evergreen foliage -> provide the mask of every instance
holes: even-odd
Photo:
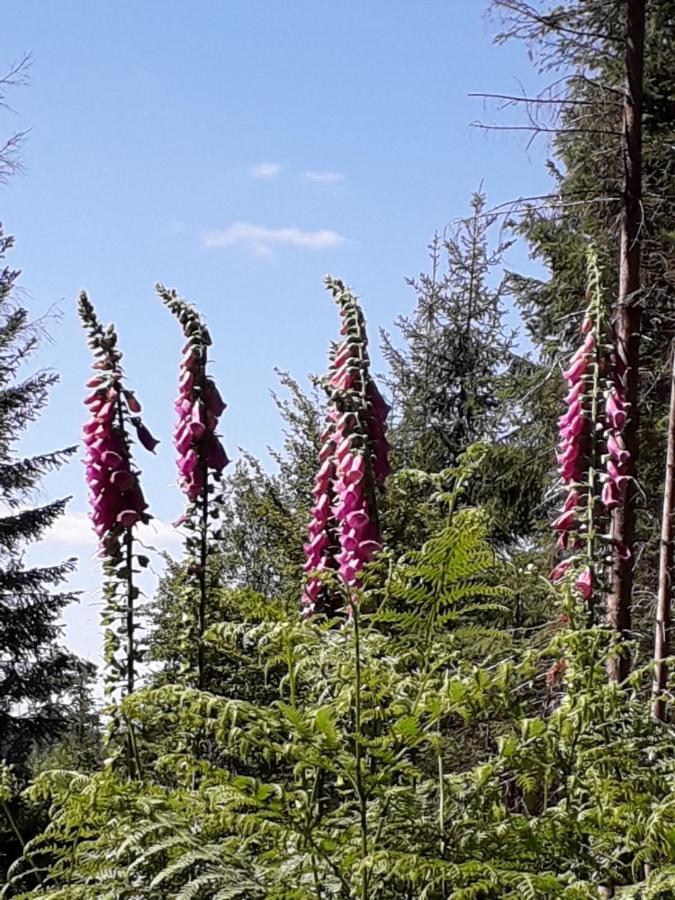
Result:
[[[61,468],[76,452],[75,446],[27,457],[20,456],[17,446],[24,431],[36,423],[59,376],[46,370],[26,375],[25,368],[40,345],[45,323],[31,321],[28,310],[15,300],[18,272],[6,265],[0,272],[0,485],[3,506],[0,517],[0,762],[6,774],[10,765],[15,789],[25,785],[35,753],[43,752],[76,724],[70,703],[79,683],[92,677],[94,668],[80,661],[61,644],[60,612],[78,596],[63,586],[77,563],[73,558],[47,567],[27,564],[25,554],[63,514],[68,498],[35,505],[44,476]],[[0,871],[17,854],[24,830],[28,836],[36,825],[15,792],[6,785],[3,800],[6,815],[0,816]],[[4,259],[14,243],[0,228],[0,259]]]
[[[531,255],[545,266],[546,277],[538,278],[511,273],[508,288],[519,308],[530,339],[543,365],[522,386],[520,435],[530,444],[532,463],[550,453],[561,396],[559,379],[551,377],[571,351],[585,305],[585,260],[589,241],[597,248],[610,296],[616,295],[618,284],[616,230],[621,202],[622,160],[619,152],[626,18],[625,3],[620,0],[567,0],[559,4],[531,4],[517,0],[492,0],[502,26],[501,40],[524,40],[540,73],[549,73],[552,86],[527,108],[534,126],[556,129],[549,166],[552,182],[550,197],[516,205],[519,215],[512,215],[516,235],[527,240]],[[658,539],[658,520],[665,442],[663,429],[669,396],[669,365],[675,298],[672,259],[675,228],[675,161],[669,145],[675,128],[675,22],[673,4],[667,0],[650,0],[647,7],[644,85],[643,152],[644,214],[641,231],[643,288],[641,293],[642,325],[639,480],[641,494],[636,555],[638,561],[637,630],[651,631],[645,620],[650,608],[643,600],[653,594],[656,569],[651,565]]]
[[[383,351],[390,370],[388,380],[393,403],[392,454],[395,468],[413,468],[435,474],[455,464],[459,454],[475,441],[486,443],[481,474],[472,482],[472,500],[484,506],[490,517],[492,537],[506,545],[535,534],[547,518],[540,502],[552,460],[550,452],[534,454],[530,439],[519,429],[520,395],[541,367],[518,353],[515,333],[507,327],[505,303],[508,283],[503,271],[504,255],[514,241],[492,236],[501,218],[487,209],[486,195],[480,191],[472,195],[470,216],[433,237],[430,247],[430,270],[409,281],[418,298],[412,317],[398,317],[397,324],[403,342],[401,346],[388,333],[382,333]]]
[[[504,287],[498,272],[508,244],[500,240],[494,247],[489,246],[490,233],[497,217],[486,212],[486,196],[480,191],[472,196],[472,215],[445,235],[436,234],[429,247],[431,270],[409,281],[418,299],[412,317],[399,317],[397,324],[405,343],[400,350],[389,335],[383,333],[383,349],[391,371],[390,382],[394,405],[392,440],[398,466],[435,472],[456,464],[458,457],[470,443],[486,440],[498,434],[506,418],[500,399],[504,371],[515,359],[514,338],[505,327],[503,301]]]

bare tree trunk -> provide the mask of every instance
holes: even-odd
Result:
[[[609,621],[622,638],[630,634],[634,570],[634,541],[638,492],[635,480],[638,448],[638,408],[641,310],[639,293],[641,285],[640,270],[642,214],[642,122],[644,43],[646,11],[646,0],[626,0],[627,18],[626,45],[626,79],[623,116],[623,147],[624,179],[620,229],[620,262],[616,325],[618,369],[623,379],[626,400],[629,404],[629,417],[623,436],[625,448],[630,454],[626,472],[630,476],[625,502],[613,512],[612,535],[615,547],[608,607]],[[610,663],[610,677],[617,681],[624,680],[630,669],[630,660],[625,651]]]
[[[673,564],[673,505],[675,501],[675,343],[672,349],[671,391],[668,424],[668,435],[662,518],[657,605],[655,630],[653,699],[652,710],[654,717],[662,721],[666,721],[666,704],[663,695],[667,679],[667,667],[664,661],[670,654],[671,599]]]

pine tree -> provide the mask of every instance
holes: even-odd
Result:
[[[74,558],[52,566],[29,566],[23,558],[27,547],[39,540],[64,512],[68,498],[33,506],[43,476],[59,468],[75,454],[76,446],[21,459],[15,447],[22,433],[37,420],[47,401],[50,389],[58,380],[58,374],[42,370],[24,377],[23,367],[39,346],[42,333],[40,323],[32,322],[28,311],[13,298],[19,273],[6,265],[0,273],[0,488],[2,492],[2,514],[0,518],[0,760],[11,767],[19,785],[26,779],[31,754],[50,745],[75,724],[70,699],[80,688],[83,676],[91,678],[94,669],[76,658],[60,644],[62,608],[76,599],[75,593],[61,587],[75,567]],[[0,869],[17,847],[0,816],[0,845],[7,854],[5,861],[0,853]],[[4,259],[13,244],[13,239],[0,231],[0,259]],[[16,841],[21,823],[11,826]]]

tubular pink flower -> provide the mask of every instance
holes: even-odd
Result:
[[[578,381],[568,392],[565,399],[570,406],[572,404],[577,400],[585,393],[587,387],[584,381]]]
[[[118,453],[112,450],[106,450],[101,453],[100,459],[104,466],[109,469],[118,469],[123,463],[123,457]]]
[[[207,467],[219,473],[221,473],[229,463],[229,459],[223,446],[219,440],[212,432],[207,434],[203,445],[204,449],[205,459]]]
[[[133,469],[127,431],[129,424],[139,422],[129,414],[140,410],[140,406],[133,393],[123,387],[123,376],[120,366],[121,355],[108,340],[109,331],[104,331],[86,297],[80,300],[80,315],[94,345],[105,351],[104,357],[93,365],[97,373],[88,380],[87,387],[94,390],[84,400],[91,418],[83,425],[83,442],[85,446],[85,477],[89,492],[90,516],[95,531],[101,542],[100,555],[104,558],[119,552],[121,534],[139,521],[147,522],[150,518],[138,481],[138,473]],[[145,428],[139,435],[139,440],[147,447],[156,443]]]
[[[620,439],[618,435],[611,433],[608,438],[607,443],[607,448],[610,460],[616,464],[621,465],[625,464],[629,460],[630,456],[627,450],[621,446]]]
[[[614,482],[622,489],[627,485],[629,478],[624,472],[622,467],[619,466],[610,458],[607,463],[607,471],[609,478],[609,480]]]
[[[602,412],[599,380],[604,369],[597,329],[600,328],[597,307],[591,305],[585,315],[582,326],[583,341],[571,358],[569,366],[562,374],[568,385],[566,397],[567,409],[558,421],[560,440],[557,455],[560,474],[567,488],[567,494],[562,508],[552,527],[559,534],[556,546],[557,551],[576,551],[582,547],[582,536],[587,542],[594,527],[594,516],[597,506],[598,481],[595,475],[601,452],[598,441],[597,421]],[[584,569],[577,583],[585,599],[590,599],[594,583]],[[559,581],[574,563],[572,558],[561,561],[548,576],[553,581]],[[603,492],[608,498],[613,488]]]
[[[391,470],[389,462],[389,446],[386,436],[386,421],[390,408],[382,396],[375,382],[371,379],[368,384],[367,395],[369,406],[367,427],[373,455],[373,474],[378,485],[382,487]]]
[[[617,431],[621,431],[625,425],[627,420],[627,414],[624,402],[617,392],[615,387],[607,400],[606,407],[606,413],[609,425],[613,429]]]
[[[620,559],[625,561],[631,558],[632,554],[629,548],[625,544],[621,543],[616,543],[615,547],[617,554]]]
[[[142,410],[141,405],[133,392],[128,390],[124,390],[124,394],[127,404],[129,411],[134,414],[139,414]]]
[[[576,384],[583,376],[587,370],[587,365],[586,360],[582,357],[580,357],[571,363],[569,368],[563,372],[563,377],[572,385]]]
[[[120,512],[116,518],[117,522],[124,528],[131,528],[140,520],[141,516],[137,511],[125,509]]]
[[[220,474],[229,462],[226,452],[215,432],[220,418],[226,407],[214,381],[206,372],[207,357],[206,352],[208,343],[205,330],[200,324],[184,348],[179,370],[178,387],[179,392],[174,405],[177,415],[173,441],[178,454],[176,462],[179,474],[178,483],[190,502],[196,502],[205,487],[208,470]]]
[[[382,488],[389,473],[388,444],[386,437],[386,420],[389,409],[370,375],[364,318],[358,303],[340,282],[327,278],[326,282],[338,304],[341,320],[340,333],[344,338],[333,347],[327,385],[331,406],[329,414],[330,424],[319,455],[320,464],[313,493],[315,502],[309,527],[310,541],[305,546],[307,560],[304,567],[311,575],[302,601],[308,612],[333,612],[337,601],[331,597],[325,581],[311,576],[312,571],[338,570],[345,585],[355,588],[360,586],[364,567],[382,547],[377,515],[377,492]],[[316,535],[329,535],[315,546]]]
[[[573,561],[569,560],[564,560],[555,566],[549,574],[549,580],[553,583],[560,581],[571,567]]]
[[[624,500],[625,494],[625,485],[617,480],[609,480],[604,483],[601,497],[604,505],[607,510],[611,510],[620,506]]]
[[[588,601],[592,596],[594,585],[594,578],[593,573],[590,567],[586,567],[576,579],[575,586],[584,601]]]
[[[628,417],[628,406],[626,402],[623,384],[624,366],[614,355],[613,360],[613,383],[607,395],[605,408],[607,452],[606,463],[606,480],[603,486],[602,499],[606,509],[610,511],[621,507],[626,501],[627,490],[630,480],[626,470],[631,457],[623,442],[623,433]],[[625,561],[631,558],[631,551],[625,544],[616,542],[613,545],[615,555],[621,560]]]
[[[133,484],[133,476],[128,470],[118,469],[111,474],[110,481],[110,485],[122,492],[129,490]]]
[[[577,524],[576,507],[565,512],[556,519],[553,524],[554,529],[561,532],[570,532],[574,530]]]
[[[226,404],[223,400],[212,378],[207,378],[205,386],[205,400],[207,413],[218,418],[222,415],[226,408]]]
[[[568,494],[562,509],[564,513],[577,508],[580,504],[580,497],[579,492],[575,489],[571,489]]]
[[[302,602],[306,616],[318,612],[330,614],[336,611],[336,603],[328,584],[321,578],[320,573],[338,569],[335,557],[338,547],[335,518],[333,512],[335,468],[334,456],[335,450],[335,439],[334,426],[330,424],[322,436],[323,441],[320,454],[323,460],[315,478],[315,486],[313,492],[315,503],[312,509],[308,530],[311,540],[303,546],[306,559],[303,569],[309,575],[302,597]]]
[[[147,450],[154,453],[156,447],[160,442],[156,439],[155,439],[147,428],[139,418],[132,418],[131,421],[135,428],[137,437],[142,446]]]

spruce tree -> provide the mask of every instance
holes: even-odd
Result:
[[[396,323],[405,343],[401,349],[387,333],[383,334],[383,350],[391,371],[389,382],[393,399],[393,421],[391,439],[396,465],[436,472],[456,464],[458,457],[470,444],[496,435],[504,419],[500,397],[500,386],[505,368],[514,358],[514,339],[505,326],[500,266],[507,244],[500,242],[490,247],[489,232],[496,219],[485,212],[486,196],[479,192],[472,197],[472,216],[444,236],[435,234],[430,246],[431,270],[408,282],[417,294],[417,305],[411,317],[399,317]]]
[[[435,474],[456,465],[459,457],[474,442],[485,444],[481,464],[475,473],[467,497],[487,508],[492,536],[503,545],[512,545],[521,538],[530,538],[547,519],[540,505],[548,459],[542,454],[533,456],[530,436],[521,432],[518,398],[523,384],[542,368],[518,353],[516,333],[506,325],[507,278],[504,273],[504,255],[511,243],[493,235],[499,216],[486,210],[486,195],[478,191],[471,199],[471,215],[441,235],[436,234],[430,245],[430,270],[409,281],[418,298],[412,317],[399,317],[397,324],[403,340],[402,347],[388,334],[383,332],[383,351],[390,368],[389,383],[393,407],[390,434],[394,471],[409,468]],[[397,502],[397,490],[391,484],[387,510],[390,543],[404,542],[409,509]]]
[[[59,375],[47,370],[25,375],[22,369],[39,346],[42,334],[40,324],[31,321],[28,310],[14,299],[18,271],[6,266],[0,272],[0,489],[2,493],[2,514],[0,518],[0,761],[11,769],[19,787],[28,774],[31,755],[48,747],[75,724],[70,697],[80,689],[84,674],[90,679],[94,670],[60,645],[62,608],[76,599],[75,593],[62,586],[76,566],[74,558],[51,566],[31,566],[24,561],[26,549],[40,539],[64,512],[68,498],[35,505],[35,498],[43,476],[61,467],[77,451],[75,446],[30,457],[20,457],[16,446],[23,432],[37,420]],[[22,827],[19,804],[10,800],[5,803],[5,816],[0,816],[0,867],[15,854]],[[0,230],[0,259],[4,259],[14,242]]]

